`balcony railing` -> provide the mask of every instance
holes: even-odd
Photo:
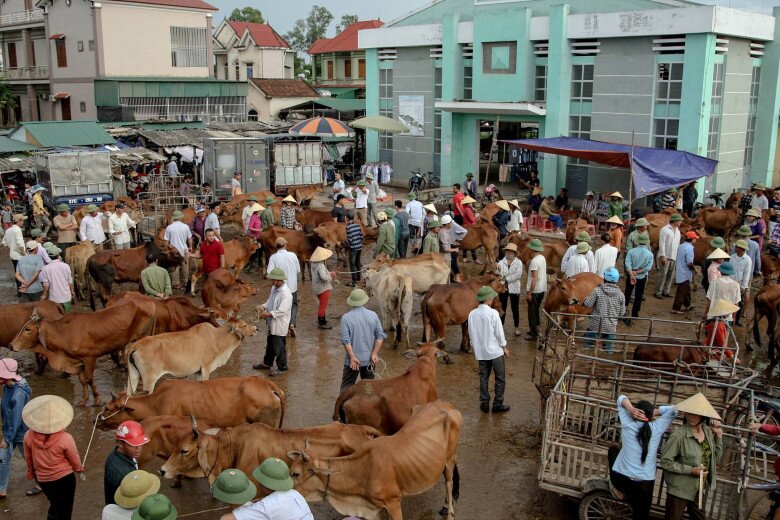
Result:
[[[8,68],[6,67],[0,68],[0,77],[7,80],[18,80],[41,79],[48,79],[48,66],[34,66],[32,67],[26,67]]]
[[[8,13],[0,15],[0,26],[22,24],[36,22],[42,22],[44,18],[43,10],[39,9],[33,9],[35,10],[30,10]]]

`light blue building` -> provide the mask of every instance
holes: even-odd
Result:
[[[359,47],[366,49],[367,113],[399,117],[412,127],[411,135],[383,135],[369,131],[367,138],[368,160],[389,160],[395,169],[394,184],[404,185],[411,169],[440,172],[443,186],[462,181],[467,172],[484,173],[485,156],[480,169],[480,140],[497,121],[499,139],[570,136],[645,146],[676,148],[720,160],[718,173],[699,188],[727,193],[756,181],[772,185],[779,111],[778,78],[780,72],[779,9],[773,16],[680,0],[571,0],[566,4],[548,0],[436,0],[384,27],[359,32]],[[588,188],[599,191],[628,190],[629,172],[545,154],[537,163],[545,194],[567,185],[573,198],[580,198]]]

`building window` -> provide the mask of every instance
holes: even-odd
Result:
[[[86,112],[87,110],[86,106],[86,102],[83,101],[79,103],[79,106],[80,112]]]
[[[57,64],[58,68],[63,68],[67,67],[67,55],[64,37],[59,39],[55,40],[55,45]]]
[[[711,98],[711,113],[709,123],[707,153],[707,157],[714,159],[718,157],[719,140],[721,124],[722,105],[723,99],[724,69],[724,63],[716,63],[713,68],[713,80]]]
[[[669,149],[676,150],[679,130],[679,119],[675,118],[654,118],[654,134],[655,140],[654,144],[656,148]]]
[[[207,28],[176,27],[170,27],[171,43],[171,55],[173,67],[208,67],[207,44]]]
[[[570,121],[569,136],[571,137],[589,140],[591,136],[591,116],[588,114],[572,114],[570,117]],[[575,158],[569,158],[569,164],[576,164],[587,165],[589,161]]]
[[[483,74],[516,74],[517,49],[517,42],[487,42],[482,44],[483,54]]]
[[[88,43],[88,50],[90,51],[94,51],[94,40],[89,40]]]
[[[682,91],[683,67],[683,63],[659,63],[658,66],[656,97],[656,102],[675,103],[680,103]]]
[[[229,80],[229,64],[226,59],[224,66],[224,75],[223,79],[228,80]]]
[[[434,100],[442,100],[442,67],[439,65],[434,66]]]
[[[463,100],[473,100],[473,67],[470,60],[468,60],[468,63],[464,65],[463,74]]]
[[[344,61],[344,78],[347,79],[351,79],[352,77],[352,63],[351,59],[347,59],[349,60]]]
[[[78,52],[83,52],[84,50],[84,42],[82,41],[78,41],[77,44],[77,48]]]
[[[235,80],[238,81],[240,80],[240,64],[237,62],[235,62],[235,67],[234,65],[235,73]]]
[[[365,70],[366,64],[366,60],[362,58],[361,58],[359,59],[358,60],[358,79],[365,79],[366,75]]]
[[[258,112],[254,109],[250,109],[248,112],[248,120],[251,121],[258,121]]]
[[[547,65],[537,65],[535,68],[535,86],[534,101],[546,101],[547,72]]]
[[[326,79],[334,79],[334,68],[333,61],[328,60],[330,61],[325,62],[327,63],[327,72],[325,78]]]
[[[379,101],[380,103],[379,114],[393,119],[393,69],[379,69]],[[393,146],[393,135],[385,132],[379,132],[379,149],[386,150],[392,150]]]
[[[584,65],[572,65],[572,76],[571,99],[575,100],[592,101],[593,95],[594,64],[586,64]]]
[[[246,66],[246,75],[247,79],[250,79],[254,77],[253,74],[253,69],[254,63],[247,63]]]
[[[745,148],[743,164],[745,173],[749,173],[752,163],[752,158],[754,145],[757,114],[757,109],[759,93],[761,70],[761,66],[753,66],[752,72],[749,106],[749,114],[746,132]]]

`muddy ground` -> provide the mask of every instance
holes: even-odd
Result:
[[[470,520],[576,519],[576,506],[558,496],[538,489],[537,483],[540,443],[540,398],[530,378],[536,346],[514,336],[510,318],[506,327],[511,355],[507,362],[507,383],[505,403],[511,405],[511,411],[502,415],[483,414],[479,411],[477,364],[473,356],[459,353],[460,327],[448,329],[447,348],[454,353],[455,364],[438,366],[438,386],[440,399],[450,402],[463,413],[463,422],[458,457],[461,479],[461,497],[455,508],[458,518]],[[338,338],[338,316],[349,310],[345,301],[351,289],[345,285],[348,276],[342,275],[335,285],[328,313],[335,327],[329,331],[318,331],[316,317],[317,301],[308,282],[299,285],[298,338],[288,340],[289,372],[275,379],[287,395],[286,427],[314,426],[330,422],[339,389],[344,353]],[[86,463],[86,480],[78,482],[74,514],[77,519],[98,519],[103,505],[103,463],[114,444],[112,433],[97,430]],[[12,462],[12,475],[6,499],[0,503],[0,512],[10,518],[44,519],[49,502],[41,495],[29,499],[24,492],[32,486],[25,478],[24,462],[17,453]],[[48,368],[42,377],[34,376],[34,360],[31,353],[14,354],[36,395],[51,393],[64,397],[74,404],[80,396],[81,387],[76,377],[64,377]],[[181,489],[169,489],[167,480],[161,489],[173,502],[181,515],[223,506],[210,496],[206,480],[185,481]],[[266,327],[261,323],[258,335],[248,339],[212,377],[257,374],[252,365],[260,360],[264,351]],[[443,480],[425,493],[402,500],[405,518],[412,520],[436,520],[445,496]],[[103,398],[125,387],[126,374],[106,358],[99,361],[95,378]],[[99,407],[76,408],[75,419],[69,428],[83,457]],[[382,367],[383,377],[401,374],[411,362],[387,346],[379,353],[387,368]],[[652,295],[655,283],[650,281],[643,315],[670,319],[671,299],[657,300]],[[0,302],[11,303],[16,301],[9,262],[5,256],[0,265]],[[259,294],[244,304],[244,310],[265,302],[270,285],[255,272],[244,277],[257,286]],[[343,518],[326,503],[311,504],[317,520],[333,520]],[[420,340],[419,296],[415,296],[415,315],[410,330],[412,341]],[[700,290],[694,294],[695,318],[703,311],[704,293]],[[194,519],[218,518],[226,509],[187,516]],[[526,308],[524,301],[521,305],[521,329],[527,330]],[[162,464],[159,460],[145,469],[154,471]],[[474,264],[464,264],[467,273],[476,268]],[[78,304],[78,311],[87,311],[86,305]],[[367,305],[376,311],[376,301]],[[364,255],[370,257],[371,245]],[[667,333],[676,332],[671,325]]]

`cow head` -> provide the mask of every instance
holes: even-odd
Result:
[[[174,269],[182,264],[182,257],[177,249],[169,245],[165,245],[160,250],[158,261],[158,265],[166,269]]]
[[[131,400],[137,399],[128,396],[126,392],[121,392],[118,396],[112,392],[111,399],[104,407],[99,416],[101,420],[98,423],[98,427],[105,430],[115,429],[123,422],[127,420],[136,420],[135,410],[132,406]]]
[[[290,475],[294,483],[294,487],[298,492],[302,494],[307,501],[319,501],[324,500],[327,488],[325,483],[329,480],[329,476],[339,472],[329,468],[308,451],[308,440],[305,440],[303,448],[299,451],[294,451],[288,452],[288,457],[293,461],[290,467]]]
[[[257,327],[249,324],[240,319],[235,318],[231,318],[227,323],[230,328],[231,332],[239,338],[239,340],[243,340],[247,337],[251,337],[255,335],[257,331]]]
[[[13,351],[17,352],[23,349],[31,349],[40,343],[39,334],[40,324],[42,317],[34,306],[30,319],[26,322],[22,328],[17,334],[9,346]]]
[[[209,477],[210,483],[218,475],[211,475],[210,471],[216,463],[216,459],[219,439],[214,435],[203,433],[198,430],[196,419],[191,415],[192,433],[184,439],[160,469],[159,473],[162,477],[171,479],[179,475],[195,478]]]
[[[240,297],[247,298],[257,294],[257,290],[255,286],[245,281],[241,280],[236,280],[234,286],[238,291]]]
[[[260,246],[259,242],[253,238],[249,236],[245,236],[243,239],[243,245],[246,252],[249,255],[253,254]]]
[[[418,343],[417,348],[406,350],[402,355],[408,359],[416,359],[422,357],[427,357],[435,362],[437,358],[442,358],[445,364],[450,364],[452,362],[448,353],[444,350],[445,346],[445,342],[443,338],[431,343]]]

